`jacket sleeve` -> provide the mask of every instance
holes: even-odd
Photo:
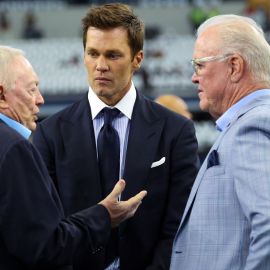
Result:
[[[270,212],[270,183],[269,179],[270,173],[270,158],[269,154],[270,144],[269,136],[270,132],[270,122],[267,110],[262,110],[259,112],[254,110],[241,118],[233,136],[234,140],[231,149],[231,162],[227,162],[228,170],[232,175],[237,197],[246,220],[246,226],[250,232],[246,234],[246,238],[243,237],[242,242],[249,243],[248,254],[244,268],[245,270],[268,269],[270,264]]]
[[[40,155],[36,149],[26,140],[19,140],[9,146],[0,158],[0,236],[9,253],[20,260],[27,265],[32,266],[58,266],[71,264],[76,253],[81,246],[87,245],[90,252],[94,253],[98,250],[102,249],[108,239],[110,231],[110,219],[107,211],[102,205],[97,205],[79,212],[68,217],[64,218],[62,207],[60,201]]]

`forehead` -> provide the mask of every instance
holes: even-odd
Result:
[[[128,39],[128,35],[127,30],[121,27],[114,28],[110,29],[100,29],[93,27],[89,27],[87,32],[87,36],[86,47],[89,47],[99,49],[110,49],[114,48],[118,49],[127,47],[128,48],[129,48]]]
[[[200,34],[196,39],[193,54],[193,58],[200,58],[215,55],[219,53],[221,46],[221,40],[217,30],[215,27],[210,27]]]
[[[13,65],[16,75],[16,79],[17,83],[25,83],[23,84],[37,83],[38,81],[38,77],[32,66],[28,60],[24,57],[23,56],[19,56],[15,58]]]

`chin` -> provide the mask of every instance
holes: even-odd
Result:
[[[108,95],[108,93],[107,89],[103,89],[105,88],[101,89],[95,90],[96,95],[100,97],[103,97]]]
[[[35,131],[37,126],[37,124],[35,123],[28,125],[27,128],[32,131]]]
[[[207,111],[208,107],[207,108],[206,104],[205,104],[201,102],[200,102],[199,106],[202,112],[203,111]]]

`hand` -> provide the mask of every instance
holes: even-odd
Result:
[[[125,182],[122,178],[115,184],[114,188],[110,194],[103,200],[98,204],[100,204],[104,206],[108,211],[110,215],[111,219],[111,223],[112,227],[115,227],[125,220],[133,216],[141,203],[143,198],[145,197],[147,193],[146,191],[142,191],[138,193],[138,194],[126,201],[119,201],[118,199],[120,195],[123,191],[125,187]]]

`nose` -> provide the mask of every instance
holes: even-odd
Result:
[[[109,69],[106,59],[102,56],[100,56],[97,60],[96,69],[99,71],[103,72],[108,70]]]
[[[198,76],[194,70],[192,77],[191,78],[192,83],[197,84],[198,82]]]
[[[42,95],[38,89],[38,92],[36,96],[36,105],[39,106],[43,105],[44,103],[44,99]]]

